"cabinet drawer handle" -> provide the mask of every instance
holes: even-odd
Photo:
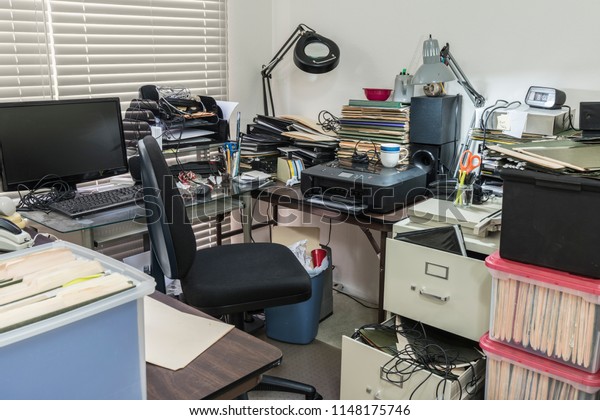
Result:
[[[450,297],[448,296],[439,296],[431,293],[425,292],[422,288],[420,291],[419,289],[419,294],[424,296],[433,298],[439,300],[443,302],[447,302],[448,301]]]

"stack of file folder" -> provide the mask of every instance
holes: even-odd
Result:
[[[375,101],[350,99],[347,105],[342,106],[342,116],[340,120],[340,129],[338,133],[340,140],[340,147],[337,154],[339,158],[351,158],[355,151],[360,153],[379,152],[380,143],[395,143],[403,145],[408,145],[410,107],[400,102],[392,101]]]

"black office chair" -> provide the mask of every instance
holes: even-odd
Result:
[[[154,138],[148,136],[138,143],[141,174],[150,240],[152,261],[152,274],[157,282],[157,289],[165,292],[164,276],[181,281],[184,302],[216,317],[226,316],[236,327],[244,329],[244,312],[300,302],[311,297],[311,284],[309,275],[291,251],[283,245],[270,243],[250,243],[226,245],[200,250],[196,250],[196,239],[186,213],[184,203],[158,144]],[[308,399],[322,399],[313,386],[276,377],[264,376],[257,389],[301,393]]]

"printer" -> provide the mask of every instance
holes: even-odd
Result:
[[[330,162],[313,166],[302,171],[301,176],[301,190],[306,201],[313,204],[330,208],[342,209],[349,212],[360,212],[365,211],[377,213],[385,213],[390,212],[401,205],[404,205],[416,196],[426,194],[426,172],[420,168],[409,164],[403,165],[398,165],[394,168],[386,168],[380,164],[364,163],[357,163],[346,160],[335,160]]]

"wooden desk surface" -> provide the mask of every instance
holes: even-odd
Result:
[[[227,334],[183,369],[175,371],[147,363],[147,399],[171,400],[212,399],[216,398],[225,399],[231,399],[253,388],[258,382],[262,373],[280,364],[282,355],[279,349],[235,328]],[[151,296],[158,300],[184,312],[204,317],[209,316],[171,297],[156,292]]]

